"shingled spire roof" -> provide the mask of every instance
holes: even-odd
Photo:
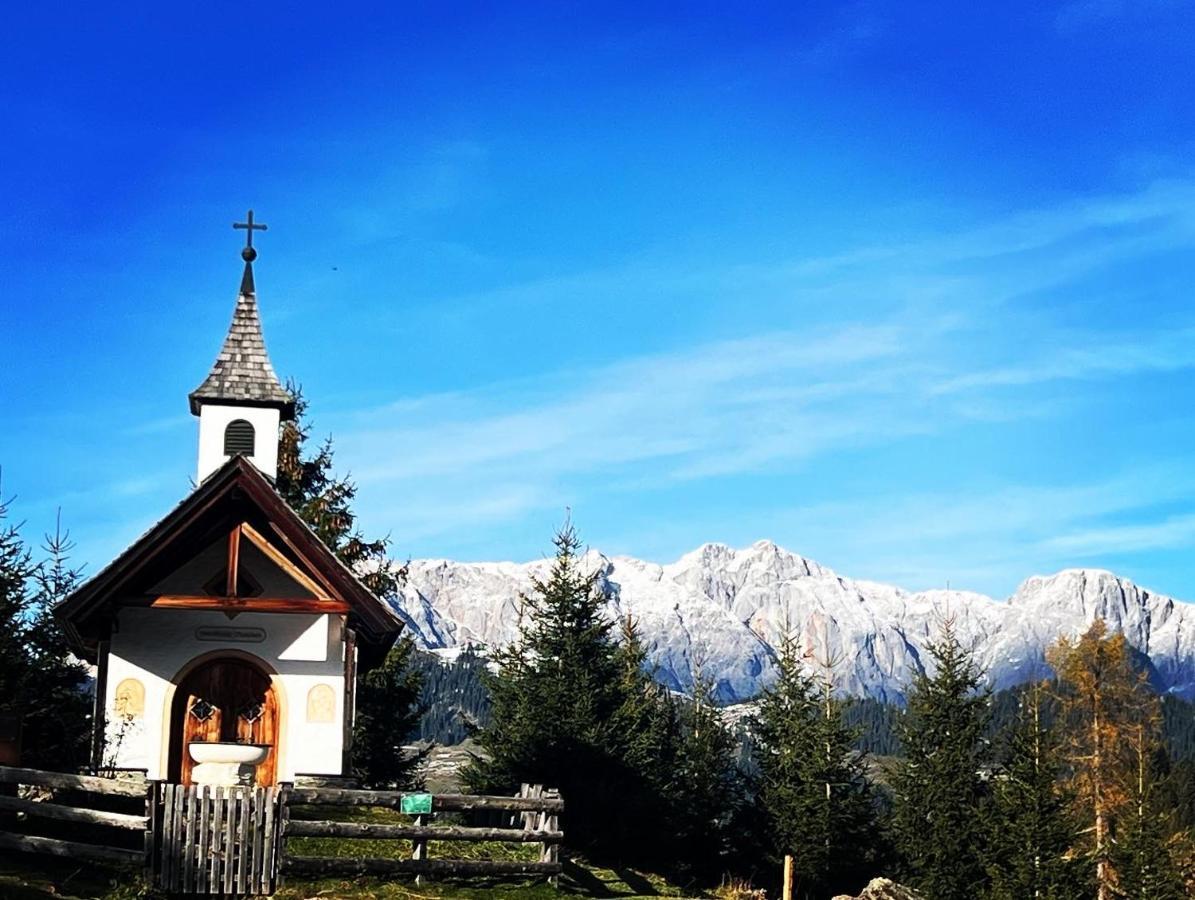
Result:
[[[283,419],[294,417],[294,398],[280,383],[267,354],[256,300],[251,258],[246,257],[245,268],[233,318],[223,345],[209,374],[202,384],[189,395],[191,413],[197,415],[204,403],[275,407],[280,409]]]

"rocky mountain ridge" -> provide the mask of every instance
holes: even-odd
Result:
[[[948,618],[998,689],[1047,673],[1043,651],[1061,635],[1075,636],[1100,617],[1150,659],[1154,683],[1162,690],[1195,699],[1195,606],[1148,591],[1103,569],[1072,569],[1027,579],[1006,602],[960,590],[907,591],[889,585],[847,578],[767,540],[738,551],[722,544],[707,544],[665,566],[624,556],[608,557],[592,551],[585,558],[609,588],[611,617],[634,616],[662,681],[676,690],[688,690],[698,672],[713,681],[721,701],[736,702],[755,696],[773,677],[776,645],[783,632],[795,634],[812,664],[829,667],[841,692],[892,702],[901,700],[908,682],[925,666],[926,648]],[[444,560],[418,560],[410,563],[410,574],[396,606],[418,643],[427,649],[446,652],[466,646],[498,646],[513,640],[519,630],[522,594],[529,590],[531,576],[544,574],[551,563],[463,563]]]

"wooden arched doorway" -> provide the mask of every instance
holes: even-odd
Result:
[[[278,699],[270,676],[258,666],[241,657],[218,657],[201,663],[184,676],[175,689],[171,712],[170,780],[177,783],[190,784],[193,764],[188,749],[189,742],[238,742],[270,745],[268,755],[256,770],[257,785],[266,786],[276,784],[279,731]]]

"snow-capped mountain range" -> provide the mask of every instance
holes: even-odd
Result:
[[[667,566],[590,551],[583,562],[599,572],[609,588],[611,617],[634,616],[660,676],[673,689],[688,690],[697,671],[714,681],[720,699],[732,703],[754,697],[773,677],[777,641],[784,632],[795,634],[813,664],[833,663],[835,684],[845,693],[896,702],[928,658],[925,649],[948,616],[997,689],[1046,674],[1043,651],[1061,635],[1076,636],[1100,617],[1152,661],[1154,683],[1163,690],[1195,699],[1195,606],[1146,590],[1105,570],[1077,569],[1027,579],[1007,601],[954,589],[912,593],[886,584],[850,579],[765,540],[740,551],[721,544],[706,544]],[[548,571],[550,559],[526,563],[462,563],[443,560],[412,561],[410,575],[396,606],[417,642],[426,649],[448,651],[468,645],[497,646],[513,640],[519,630],[521,595],[530,589],[530,577]]]

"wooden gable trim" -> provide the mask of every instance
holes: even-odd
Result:
[[[201,595],[162,595],[151,601],[150,608],[165,608],[207,610],[235,612],[292,613],[347,614],[353,610],[347,602],[329,599],[262,597],[245,598],[232,596],[216,597]]]
[[[237,588],[239,575],[240,540],[244,524],[234,527],[230,532],[228,538],[228,553],[226,587],[225,595],[236,596],[238,592]]]
[[[371,639],[380,640],[399,631],[402,627],[402,622],[390,606],[370,592],[351,571],[298,516],[265,478],[246,461],[245,466],[253,470],[250,475],[241,481],[246,493],[254,499],[266,514],[272,529],[298,558],[328,583],[332,594],[348,601]]]
[[[247,539],[293,580],[321,600],[327,600],[332,599],[332,591],[317,583],[302,570],[287,558],[263,536],[248,523],[243,523],[239,528]],[[313,571],[317,571],[301,556],[300,557]],[[229,591],[230,596],[235,595],[235,591]]]
[[[402,629],[402,622],[390,606],[373,595],[298,516],[261,472],[243,457],[236,456],[205,481],[123,553],[54,609],[74,645],[93,657],[96,640],[101,638],[107,627],[98,622],[88,625],[89,619],[111,601],[169,545],[220,502],[237,492],[257,507],[289,551],[311,572],[310,580],[322,588],[317,595],[331,598],[321,602],[344,602],[371,642],[385,641]]]

